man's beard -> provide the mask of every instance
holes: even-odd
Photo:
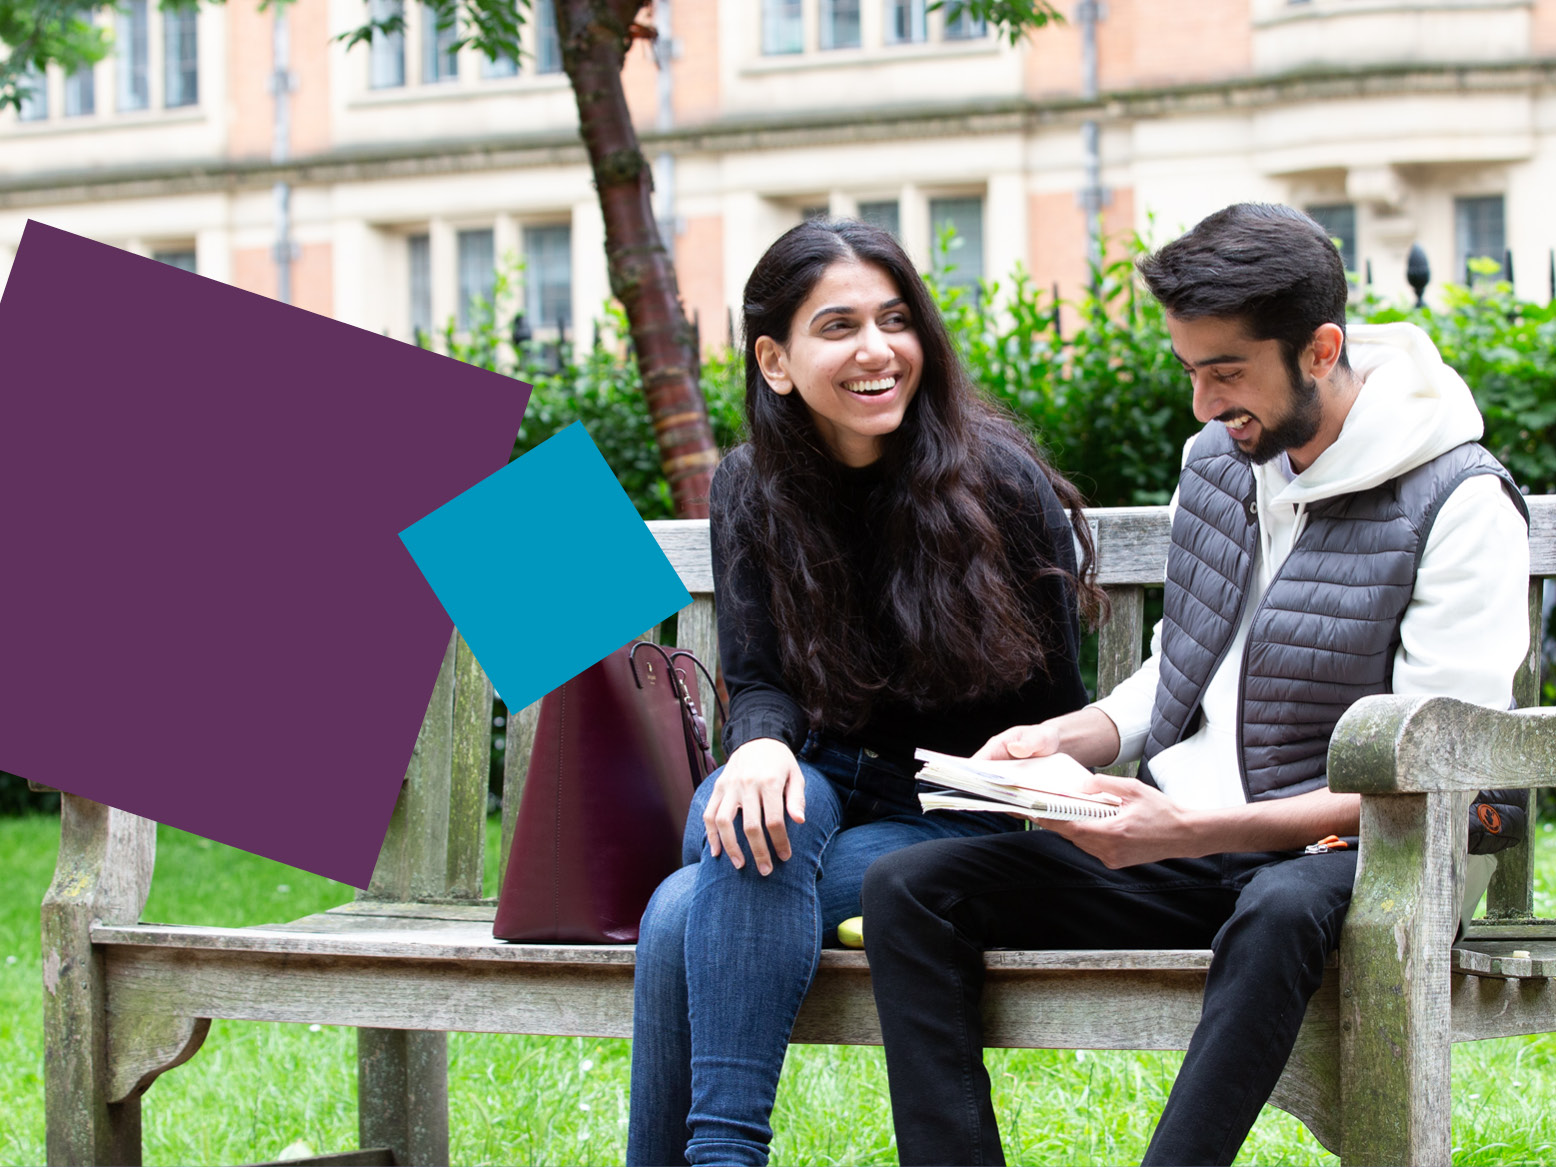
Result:
[[[1244,451],[1253,464],[1264,464],[1285,451],[1305,445],[1316,437],[1322,421],[1322,407],[1319,397],[1316,381],[1310,378],[1305,380],[1298,369],[1288,366],[1291,393],[1286,414],[1273,425],[1261,425],[1261,433],[1251,448]]]

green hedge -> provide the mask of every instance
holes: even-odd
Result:
[[[1461,373],[1473,391],[1487,426],[1483,442],[1530,494],[1556,494],[1556,304],[1541,305],[1515,298],[1509,282],[1485,280],[1472,289],[1453,284],[1444,288],[1442,307],[1421,309],[1390,306],[1370,296],[1359,305],[1358,317],[1372,323],[1406,320],[1422,325],[1436,343],[1446,363]],[[1470,261],[1487,276],[1499,270],[1495,261]]]
[[[1161,308],[1136,285],[1131,258],[1110,262],[1093,279],[1094,290],[1070,305],[1068,330],[1061,332],[1054,298],[1019,267],[1004,281],[983,283],[977,293],[951,282],[944,258],[927,278],[975,383],[1027,427],[1051,459],[1098,506],[1165,504],[1175,485],[1183,444],[1199,427],[1190,410],[1190,388],[1171,351]],[[1531,493],[1556,493],[1556,308],[1515,299],[1509,284],[1488,282],[1471,289],[1449,285],[1441,309],[1406,309],[1364,296],[1356,305],[1355,320],[1410,320],[1421,325],[1470,384],[1486,420],[1486,444]],[[452,356],[532,382],[535,389],[514,449],[516,457],[575,420],[582,421],[646,519],[672,514],[634,364],[614,340],[626,333],[620,312],[607,311],[603,329],[607,341],[584,353],[564,353],[559,370],[552,352],[532,344],[515,359],[499,339],[489,311],[477,311],[478,323],[467,341],[446,333],[443,346]],[[724,450],[741,441],[743,384],[739,352],[722,348],[705,359],[701,378],[716,441]]]
[[[1048,457],[1097,506],[1166,504],[1174,488],[1184,442],[1200,427],[1191,414],[1188,385],[1173,356],[1160,305],[1136,288],[1131,260],[1119,260],[1096,272],[1093,291],[1071,306],[1076,323],[1069,334],[1062,332],[1058,303],[1018,266],[1006,283],[984,282],[976,296],[932,272],[928,278],[957,346],[976,383],[1027,428]]]
[[[627,336],[627,322],[619,306],[607,305],[597,328],[599,338],[592,348],[581,352],[572,346],[530,342],[516,352],[498,323],[512,318],[500,308],[514,300],[510,289],[517,277],[499,273],[491,301],[479,300],[471,308],[472,327],[466,336],[456,336],[452,319],[443,332],[441,349],[454,358],[531,383],[532,391],[511,457],[518,457],[577,420],[582,423],[645,519],[673,517],[669,484],[663,475],[636,363],[620,341]],[[743,439],[743,375],[739,353],[723,349],[703,361],[701,383],[715,439],[721,449],[729,449]]]

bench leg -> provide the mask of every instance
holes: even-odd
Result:
[[[1469,794],[1364,796],[1361,819],[1361,865],[1341,944],[1340,990],[1343,1162],[1347,1164],[1392,1164],[1449,1165],[1451,1155],[1450,945],[1462,898],[1465,821]]]
[[[138,1092],[118,1102],[109,1102],[106,1025],[103,1016],[100,979],[85,969],[62,970],[51,993],[46,993],[45,1082],[45,1124],[46,1158],[51,1167],[83,1167],[87,1165],[138,1167],[142,1162],[141,1125],[141,1097]]]
[[[91,946],[92,922],[133,923],[138,920],[149,886],[155,850],[155,823],[68,793],[62,796],[60,850],[54,878],[41,908],[45,1045],[45,1137],[48,1162],[59,1165],[92,1164],[139,1165],[141,1161],[140,1090],[117,1088],[112,1066],[103,955]]]
[[[358,1029],[359,1131],[361,1147],[391,1147],[397,1164],[413,1164],[422,1167],[446,1167],[449,1161],[447,1065],[447,1033],[439,1032],[369,1029]]]
[[[44,919],[45,969],[45,1134],[47,1163],[59,1167],[95,1164],[139,1167],[141,1156],[140,1094],[111,1104],[107,1027],[100,956],[92,953],[85,922],[46,913]],[[66,933],[76,932],[73,944]]]

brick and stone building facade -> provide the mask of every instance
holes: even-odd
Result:
[[[1087,191],[1099,176],[1104,230],[1166,236],[1232,199],[1278,199],[1313,209],[1344,243],[1348,261],[1387,295],[1404,295],[1405,253],[1419,241],[1432,259],[1435,282],[1462,276],[1466,255],[1511,256],[1520,294],[1546,298],[1556,217],[1542,211],[1556,182],[1556,0],[1109,0],[1096,6],[1094,92],[1082,63],[1086,8],[1063,0],[1068,19],[1012,46],[964,17],[926,12],[923,0],[657,0],[653,19],[670,26],[670,63],[660,71],[647,44],[633,48],[624,80],[646,151],[653,160],[685,298],[709,343],[723,340],[746,273],[774,236],[809,212],[855,213],[891,225],[925,267],[937,223],[954,223],[967,243],[954,257],[961,277],[1002,276],[1020,261],[1040,283],[1074,293],[1087,277]],[[0,115],[0,269],[6,265],[28,217],[175,262],[259,293],[276,294],[277,182],[288,188],[293,302],[396,337],[455,317],[488,284],[494,259],[523,255],[529,284],[521,305],[541,336],[561,326],[584,336],[607,295],[602,226],[544,0],[525,29],[531,52],[517,64],[447,51],[415,0],[370,0],[376,11],[404,11],[405,34],[347,51],[334,37],[365,19],[365,0],[298,0],[289,6],[290,130],[278,151],[274,131],[273,16],[242,0],[179,17],[146,0],[127,0],[113,56],[82,76],[52,71],[21,113]],[[1096,165],[1088,160],[1086,123],[1095,123]]]

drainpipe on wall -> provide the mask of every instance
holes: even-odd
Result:
[[[289,156],[290,122],[290,94],[298,87],[296,78],[289,68],[289,34],[286,5],[277,4],[273,20],[273,70],[269,80],[269,88],[274,97],[272,161],[277,164],[285,163]],[[290,183],[282,179],[273,184],[273,195],[275,207],[276,237],[272,252],[277,271],[277,299],[289,305],[292,301],[292,266],[298,255],[298,248],[291,238]]]
[[[660,131],[670,131],[674,123],[672,62],[679,57],[679,45],[673,36],[672,0],[656,0],[654,11],[657,34],[653,42],[653,51],[657,69],[657,95],[658,99],[656,125]],[[656,154],[653,170],[657,219],[662,240],[673,262],[675,258],[675,243],[681,227],[676,211],[675,157],[667,148]]]
[[[1099,272],[1102,261],[1102,241],[1101,212],[1108,200],[1101,178],[1100,123],[1094,115],[1083,123],[1082,136],[1085,179],[1077,200],[1086,217],[1088,263],[1093,273]],[[1107,14],[1100,0],[1078,0],[1076,18],[1082,33],[1082,99],[1094,103],[1099,95],[1098,60],[1096,25]]]

